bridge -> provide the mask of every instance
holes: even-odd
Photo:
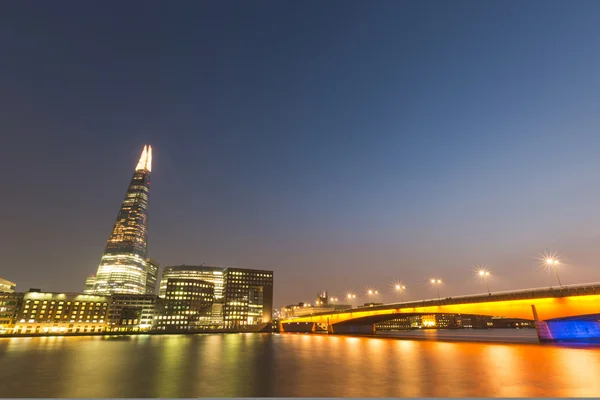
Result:
[[[279,327],[280,332],[314,332],[318,328],[325,329],[330,333],[352,333],[375,334],[375,324],[397,318],[419,315],[444,314],[456,314],[514,318],[534,320],[539,340],[543,342],[562,341],[600,341],[600,282],[591,284],[566,286],[481,294],[388,304],[370,307],[360,307],[342,311],[316,314],[281,320]]]

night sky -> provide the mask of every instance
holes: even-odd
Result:
[[[565,264],[560,273],[564,284],[600,282],[600,1],[224,1],[50,2],[18,0],[0,2],[0,255],[0,277],[17,282],[17,290],[82,291],[86,275],[94,274],[143,145],[152,144],[154,153],[149,212],[149,255],[163,266],[187,263],[265,269],[275,272],[275,306],[313,300],[319,289],[341,297],[348,288],[361,295],[369,285],[383,293],[378,300],[392,302],[391,282],[401,278],[407,286],[406,299],[437,297],[427,281],[433,276],[442,278],[441,296],[485,292],[485,285],[474,278],[475,264],[489,265],[491,291],[556,285],[555,275],[540,268],[536,258],[541,251],[561,251]]]

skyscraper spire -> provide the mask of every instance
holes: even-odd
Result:
[[[112,231],[107,242],[95,279],[93,290],[87,291],[93,294],[102,294],[123,293],[142,294],[147,292],[146,279],[148,269],[147,254],[147,222],[148,218],[147,214],[152,152],[151,146],[147,145],[143,150],[124,199],[120,208]]]
[[[149,144],[148,146],[144,146],[144,148],[136,168],[136,170],[141,170],[145,169],[150,172],[151,171],[152,155],[152,148]]]

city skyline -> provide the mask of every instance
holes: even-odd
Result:
[[[36,286],[48,291],[81,291],[86,276],[95,273],[115,210],[142,144],[152,144],[154,155],[152,215],[149,255],[161,265],[200,264],[273,270],[276,276],[275,306],[307,301],[322,289],[341,297],[348,290],[363,291],[370,286],[396,299],[391,283],[399,279],[406,283],[405,299],[438,297],[428,279],[442,279],[441,296],[485,292],[487,287],[471,273],[476,265],[489,265],[491,291],[558,285],[554,271],[540,272],[537,256],[546,251],[564,254],[560,278],[564,285],[600,281],[596,260],[600,258],[600,197],[598,115],[600,58],[594,46],[600,39],[599,5],[591,2],[569,5],[558,2],[504,3],[377,3],[366,8],[361,2],[289,4],[197,4],[186,8],[149,1],[142,17],[133,5],[124,4],[117,15],[103,4],[7,5],[0,24],[9,40],[0,43],[6,75],[0,77],[2,130],[7,133],[0,170],[5,189],[0,208],[3,260],[0,277],[16,283],[18,292]]]

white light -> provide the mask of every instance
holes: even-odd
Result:
[[[144,146],[144,148],[138,163],[136,167],[136,170],[140,170],[145,169],[150,172],[151,171],[152,155],[152,149],[150,145],[146,146]]]

